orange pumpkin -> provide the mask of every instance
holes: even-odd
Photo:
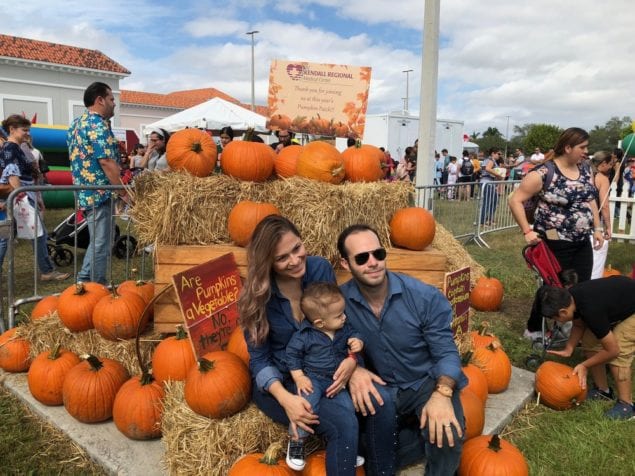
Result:
[[[0,335],[0,367],[8,372],[16,373],[28,370],[31,363],[30,354],[30,343],[23,338],[15,336],[17,328],[12,328]]]
[[[214,169],[217,157],[217,147],[210,135],[196,128],[188,128],[176,132],[171,135],[166,147],[166,158],[169,165],[172,170],[185,170],[195,176],[200,177],[209,176]]]
[[[465,442],[463,448],[458,473],[459,476],[484,476],[495,475],[518,476],[529,476],[529,469],[527,463],[522,453],[512,444],[500,438],[496,433],[494,436],[484,435],[473,438]]]
[[[269,120],[266,125],[267,129],[274,130],[286,130],[290,129],[292,122],[289,116],[278,114],[273,114]]]
[[[152,368],[153,376],[160,382],[171,380],[184,381],[191,367],[195,366],[196,362],[195,356],[189,339],[187,334],[182,326],[177,326],[177,332],[175,336],[168,337],[162,340],[155,349],[152,358]]]
[[[246,140],[240,141],[232,141],[224,148],[221,157],[221,167],[224,173],[238,179],[247,181],[262,182],[269,178],[272,174],[276,155],[271,147],[263,143],[253,142]]]
[[[299,474],[287,466],[284,458],[277,458],[282,451],[282,447],[279,442],[275,442],[267,448],[266,453],[256,453],[248,454],[236,460],[226,476],[296,476]]]
[[[489,327],[489,323],[486,321],[482,321],[479,325],[477,329],[470,332],[470,337],[472,348],[483,347],[488,345],[495,340],[500,342],[498,338],[492,334],[488,332]]]
[[[488,384],[487,379],[483,371],[475,365],[469,362],[473,352],[468,352],[463,359],[462,371],[468,380],[468,384],[465,388],[469,389],[481,399],[484,405],[486,403],[488,396]]]
[[[227,346],[226,350],[233,353],[239,357],[248,367],[249,365],[250,357],[242,328],[239,326],[237,326],[230,335]]]
[[[309,122],[309,131],[314,134],[331,135],[331,130],[332,122],[328,120],[321,117],[319,113],[315,115],[317,116],[312,117]]]
[[[341,183],[345,175],[343,160],[340,153],[334,146],[322,141],[314,141],[304,146],[298,157],[296,174],[299,176],[332,184],[337,184]]]
[[[121,294],[122,292],[129,291],[135,292],[141,296],[147,304],[153,299],[155,290],[154,283],[150,281],[136,280],[126,280],[119,284],[117,288],[117,292]]]
[[[423,250],[431,244],[434,238],[436,230],[436,226],[434,218],[430,212],[420,207],[409,207],[397,210],[390,221],[390,238],[392,243],[396,246],[412,250],[419,251]]]
[[[277,176],[287,178],[296,175],[298,157],[304,148],[296,143],[283,148],[278,152],[274,162],[274,168]]]
[[[462,405],[465,418],[465,441],[481,435],[484,427],[485,419],[485,406],[483,400],[468,388],[463,388],[460,393],[460,400]]]
[[[603,277],[607,277],[619,275],[623,274],[618,270],[613,268],[611,268],[613,267],[609,264],[604,270],[603,273]]]
[[[484,276],[479,278],[470,293],[470,303],[475,310],[489,312],[499,310],[503,299],[504,291],[503,285],[498,279],[487,276]]]
[[[215,351],[206,354],[199,360],[198,364],[190,369],[185,381],[184,394],[185,400],[190,408],[197,414],[211,418],[222,418],[230,416],[243,409],[251,399],[251,380],[248,368],[235,354],[225,351]]]
[[[62,393],[64,406],[69,414],[83,423],[95,423],[111,419],[114,400],[117,392],[129,377],[128,373],[121,363],[111,359],[104,358],[100,359],[91,355],[86,355],[84,361],[71,368],[64,380]]]
[[[227,224],[229,236],[234,241],[236,245],[243,247],[247,246],[251,239],[254,230],[258,224],[266,217],[270,215],[280,215],[278,208],[274,205],[270,203],[255,202],[246,200],[237,203],[232,209],[229,214]]]
[[[50,317],[53,313],[57,311],[57,307],[59,299],[59,296],[47,296],[42,299],[36,304],[31,312],[31,319],[34,320]]]
[[[143,331],[144,325],[140,323],[146,303],[141,295],[132,291],[125,291],[120,294],[113,288],[110,294],[101,298],[93,310],[93,323],[95,328],[100,335],[106,339],[114,341],[124,339],[130,339],[136,336],[139,326]]]
[[[54,406],[63,404],[62,389],[64,380],[70,369],[81,362],[78,356],[74,353],[65,349],[61,349],[59,344],[51,351],[44,351],[37,356],[33,361],[27,375],[29,389],[34,398],[44,405]]]
[[[302,472],[302,476],[322,476],[326,475],[326,454],[325,450],[320,450],[313,453],[306,458],[306,464]],[[363,466],[356,467],[355,476],[364,476],[365,472]]]
[[[337,137],[347,137],[350,131],[348,124],[346,124],[340,121],[336,122],[338,123],[333,123],[332,128],[333,134]]]
[[[84,331],[93,328],[92,314],[95,306],[100,299],[109,294],[108,288],[98,283],[86,282],[71,285],[62,292],[59,298],[58,305],[58,314],[61,321],[68,329],[74,332]]]
[[[385,159],[384,153],[378,148],[372,145],[364,144],[357,142],[355,146],[349,147],[341,153],[344,162],[345,172],[345,178],[352,182],[372,182],[380,180],[385,175],[381,165]]]
[[[146,440],[161,437],[161,419],[163,411],[163,401],[165,393],[162,385],[154,380],[154,378],[145,371],[143,374],[132,377],[122,385],[116,395],[113,406],[113,420],[118,430],[130,439],[139,440]]]
[[[572,368],[564,364],[551,361],[546,361],[536,370],[535,377],[535,389],[537,394],[539,394],[540,402],[553,409],[558,410],[566,410],[578,405],[586,398],[587,390],[581,388],[577,375],[574,375]]]
[[[500,393],[506,390],[511,379],[512,366],[509,358],[502,348],[499,342],[495,341],[485,347],[474,349],[471,362],[482,370],[486,377],[488,385],[488,392],[493,394]]]

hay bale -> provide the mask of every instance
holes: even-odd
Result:
[[[166,391],[162,421],[162,437],[165,448],[164,462],[170,474],[204,474],[214,476],[226,475],[234,462],[240,457],[248,453],[263,452],[272,442],[280,442],[286,448],[287,430],[284,426],[275,423],[265,415],[252,402],[244,410],[231,417],[222,419],[210,419],[194,413],[185,403],[183,393],[185,385],[181,382],[168,382],[164,385]]]
[[[132,376],[140,373],[136,352],[134,339],[115,341],[106,340],[93,329],[87,331],[74,333],[68,330],[62,323],[55,312],[51,317],[32,321],[18,327],[17,334],[29,341],[31,356],[35,357],[44,351],[50,350],[59,344],[64,348],[74,352],[79,355],[88,354],[112,359],[122,363]],[[141,336],[141,353],[145,362],[150,362],[154,343],[160,341],[161,337],[159,333],[149,332]]]

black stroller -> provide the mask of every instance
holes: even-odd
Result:
[[[74,254],[67,246],[74,247],[77,239],[77,248],[87,249],[90,241],[90,236],[87,222],[82,211],[79,210],[69,216],[64,220],[49,234],[48,246],[48,251],[55,264],[61,267],[71,265],[74,261]],[[119,226],[115,225],[114,243],[112,252],[116,257],[121,259],[132,257],[137,247],[137,241],[132,235],[121,235]]]
[[[538,244],[525,246],[522,251],[523,256],[529,268],[533,270],[537,275],[537,279],[539,287],[545,285],[563,287],[561,279],[561,269],[560,265],[555,257],[544,241],[540,241]],[[529,369],[536,369],[544,359],[547,350],[562,348],[566,343],[569,337],[570,327],[565,325],[561,325],[556,322],[551,323],[543,315],[541,337],[532,341],[532,348],[535,353],[530,354],[526,359],[526,364]]]

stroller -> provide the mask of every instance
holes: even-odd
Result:
[[[536,273],[539,286],[546,285],[560,287],[564,287],[561,278],[561,269],[560,265],[555,257],[544,241],[540,241],[538,244],[525,246],[522,251],[523,256],[526,262],[528,267]],[[532,345],[533,353],[526,358],[526,364],[529,369],[536,369],[544,359],[548,349],[553,349],[562,348],[566,343],[568,339],[570,330],[570,322],[562,326],[556,322],[550,323],[544,316],[542,319],[542,330],[540,338],[533,340]]]
[[[75,239],[77,243],[77,248],[87,249],[90,242],[89,226],[87,220],[85,219],[83,211],[79,210],[69,216],[58,225],[55,228],[49,235],[49,241],[47,245],[49,253],[55,264],[61,267],[71,265],[74,261],[74,255],[72,251],[64,246],[75,247]],[[137,247],[137,241],[132,235],[121,235],[119,226],[115,224],[114,243],[112,252],[117,257],[121,259],[132,257]]]

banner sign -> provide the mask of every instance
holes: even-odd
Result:
[[[230,335],[237,325],[238,317],[237,301],[242,287],[242,283],[233,253],[228,253],[224,255],[197,266],[188,269],[173,276],[173,282],[178,300],[183,316],[197,360],[207,353],[216,350],[220,350],[226,346]]]
[[[266,127],[272,130],[282,129],[315,135],[359,138],[363,136],[370,84],[371,68],[342,65],[313,63],[294,61],[272,60],[270,71],[268,101],[269,115]]]
[[[452,327],[455,335],[458,333],[468,333],[470,301],[469,303],[470,289],[470,267],[466,267],[450,273],[445,273],[444,286],[444,293],[452,306],[453,316]]]

